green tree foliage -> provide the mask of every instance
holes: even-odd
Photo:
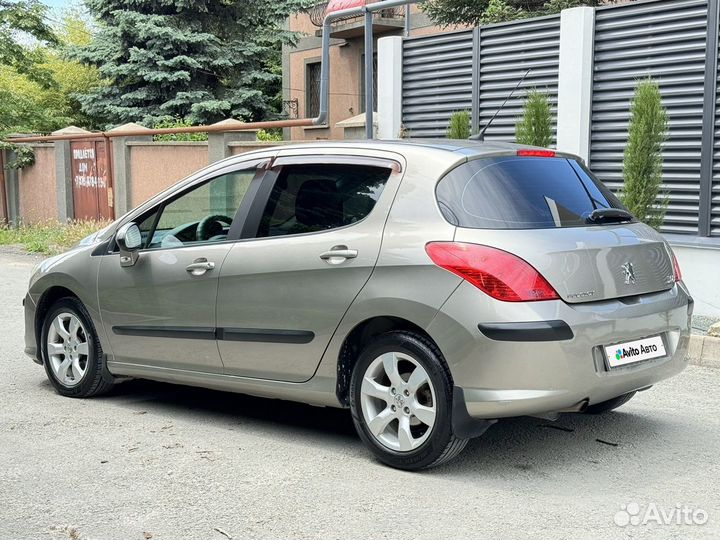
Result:
[[[283,23],[289,14],[308,7],[312,0],[199,0],[86,0],[86,6],[98,20],[99,31],[91,43],[74,51],[75,58],[87,64],[96,66],[109,84],[86,94],[80,98],[86,113],[105,118],[111,125],[132,121],[151,126],[169,116],[186,119],[192,123],[210,123],[229,117],[252,120],[265,117],[281,83],[281,77],[274,68],[282,43],[294,43],[296,35],[283,29]]]
[[[667,207],[668,199],[667,194],[661,194],[662,174],[662,147],[667,135],[667,112],[663,104],[658,84],[649,77],[638,84],[632,104],[627,145],[625,149],[623,167],[624,185],[619,198],[633,215],[657,229],[662,223]]]
[[[480,24],[490,24],[504,22],[523,18],[527,16],[527,13],[522,9],[509,4],[503,0],[489,0],[487,6],[480,19]]]
[[[562,10],[585,5],[589,4],[580,0],[548,0],[544,5],[544,10],[547,14],[551,14],[560,13]]]
[[[456,111],[451,116],[447,132],[447,137],[450,139],[467,139],[471,136],[470,115],[468,111]]]
[[[102,127],[99,118],[85,113],[79,100],[78,96],[103,86],[107,83],[102,80],[99,71],[93,66],[84,65],[70,57],[70,51],[76,47],[88,45],[93,38],[92,32],[86,14],[74,9],[69,9],[64,15],[56,32],[59,42],[57,46],[49,50],[47,54],[46,67],[51,73],[58,86],[54,104],[50,96],[46,95],[43,102],[56,109],[61,114],[70,118],[70,123],[89,129]]]
[[[46,71],[40,65],[43,58],[41,49],[28,47],[23,43],[31,37],[41,43],[52,44],[56,43],[56,36],[45,20],[47,7],[37,0],[16,1],[0,0],[0,66],[7,66],[28,77],[37,83],[44,86],[52,86],[52,79]]]
[[[516,127],[516,141],[520,144],[543,147],[548,147],[552,142],[553,133],[551,109],[547,94],[533,89],[528,92],[526,101],[524,105],[523,115]]]
[[[44,79],[41,83],[33,76],[12,66],[0,64],[0,121],[0,131],[29,132],[46,133],[73,124],[89,128],[96,127],[93,119],[88,117],[82,112],[80,104],[75,97],[75,93],[87,91],[102,84],[97,70],[67,59],[64,53],[67,47],[87,43],[91,37],[87,24],[78,13],[70,12],[59,22],[55,41],[51,46],[35,43],[23,46],[38,63],[29,71],[33,73],[43,72]]]
[[[26,96],[22,92],[10,91],[1,72],[0,75],[0,138],[10,133],[23,133],[46,132],[51,131],[55,128],[57,119],[47,111],[39,108],[37,102]]]
[[[583,6],[596,6],[607,2],[599,0],[461,0],[429,0],[421,6],[434,22],[443,26],[458,25],[470,25],[474,26],[501,22],[535,16],[557,13],[563,9],[570,7]]]
[[[90,38],[89,28],[80,14],[72,9],[60,21],[54,22],[55,32],[46,24],[47,18],[44,6],[36,2],[17,2],[11,3],[0,0],[0,86],[0,138],[12,133],[47,133],[71,124],[94,128],[94,122],[82,113],[79,102],[73,97],[76,92],[87,91],[101,83],[96,70],[67,59],[63,53],[67,47],[87,43]],[[31,147],[0,142],[0,148],[13,150],[15,158],[5,165],[12,168],[20,168],[34,164],[34,154]]]

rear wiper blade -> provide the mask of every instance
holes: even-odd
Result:
[[[590,224],[605,223],[615,223],[626,222],[634,220],[634,216],[625,210],[616,208],[599,208],[592,211],[585,219],[586,223]]]

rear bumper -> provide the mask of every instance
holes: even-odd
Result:
[[[468,415],[473,418],[489,419],[574,410],[583,402],[595,404],[635,390],[645,388],[682,371],[687,365],[692,300],[683,284],[679,284],[669,291],[621,301],[609,301],[572,305],[559,301],[512,304],[496,302],[465,282],[451,297],[428,329],[446,357],[456,386],[461,388]],[[658,335],[664,335],[667,356],[610,370],[606,365],[603,346]],[[478,329],[478,324],[496,324],[509,329],[515,320],[541,323],[545,321],[564,321],[572,331],[572,335],[563,334],[556,340],[540,339],[524,341],[489,338]],[[547,339],[548,333],[536,335]]]

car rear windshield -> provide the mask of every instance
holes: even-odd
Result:
[[[473,160],[456,167],[440,181],[436,189],[436,196],[443,215],[451,224],[466,228],[499,229],[531,229],[587,226],[586,217],[594,210],[600,208],[623,208],[618,199],[580,163],[572,159],[535,157],[505,156]]]

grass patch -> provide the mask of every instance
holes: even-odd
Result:
[[[85,237],[99,230],[108,225],[110,221],[78,220],[64,223],[51,221],[28,225],[24,224],[16,227],[10,226],[0,226],[0,245],[18,244],[23,246],[28,252],[53,255],[66,251]]]

